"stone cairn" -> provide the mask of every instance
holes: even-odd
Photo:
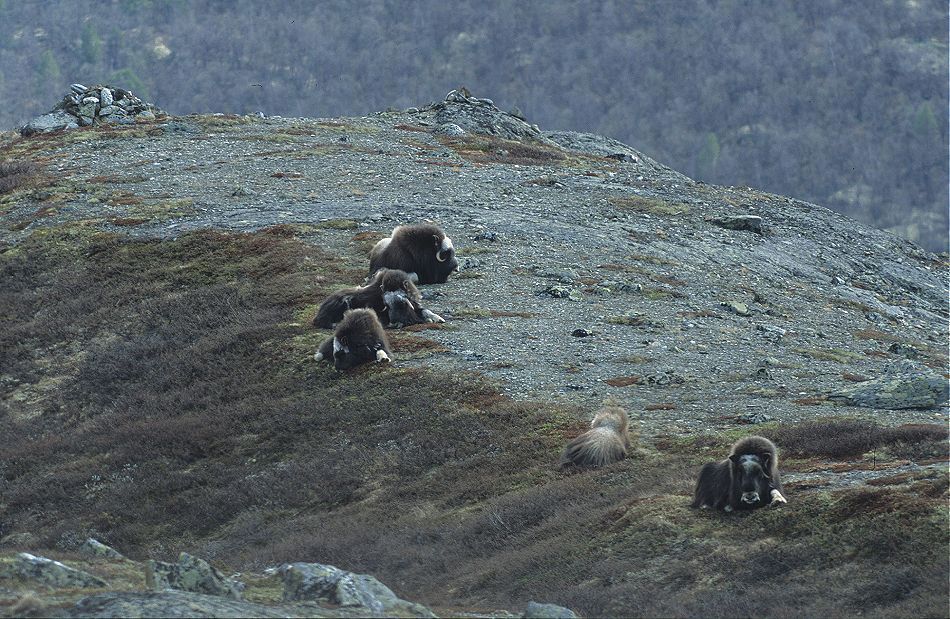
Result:
[[[49,112],[32,120],[19,130],[22,136],[29,136],[34,134],[106,123],[111,124],[133,124],[137,119],[150,120],[163,113],[159,108],[138,98],[130,91],[119,88],[99,85],[88,87],[81,84],[72,84],[66,96]]]

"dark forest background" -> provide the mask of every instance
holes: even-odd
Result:
[[[948,224],[948,8],[946,0],[829,0],[769,2],[737,0],[575,2],[571,0],[386,1],[140,0],[0,0],[0,127],[10,129],[51,108],[74,82],[125,87],[173,114],[219,112],[318,117],[361,114],[428,103],[461,84],[505,109],[516,107],[543,128],[588,131],[614,137],[701,181],[757,187],[819,203],[915,240],[931,250],[946,252]]]

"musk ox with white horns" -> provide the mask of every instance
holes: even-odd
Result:
[[[329,329],[343,319],[344,314],[348,309],[367,308],[374,310],[384,326],[405,326],[422,323],[445,322],[440,316],[421,307],[421,295],[408,274],[400,270],[383,268],[379,270],[365,286],[343,289],[332,294],[322,302],[313,321],[315,327]]]
[[[370,252],[370,277],[381,268],[398,269],[417,276],[417,283],[421,284],[444,283],[452,272],[458,270],[458,261],[455,256],[455,249],[452,241],[441,228],[433,224],[416,224],[396,227],[390,237],[380,240]]]
[[[775,506],[788,502],[783,495],[778,469],[778,459],[776,447],[770,440],[760,436],[749,436],[735,442],[727,459],[719,462],[707,463],[701,470],[695,491],[692,507],[720,509],[725,511],[750,510],[765,506]]]
[[[315,361],[326,361],[333,364],[337,371],[347,370],[368,362],[392,362],[392,355],[388,339],[378,318],[373,310],[364,308],[347,311],[335,331],[333,337],[323,342],[314,356]]]

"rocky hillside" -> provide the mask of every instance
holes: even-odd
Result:
[[[588,134],[547,131],[455,90],[439,103],[361,118],[314,119],[150,114],[130,121],[4,138],[0,151],[0,265],[3,277],[0,430],[0,550],[73,554],[87,537],[99,538],[138,560],[170,561],[184,551],[249,574],[304,560],[374,575],[403,595],[440,613],[520,611],[530,598],[556,603],[586,615],[943,614],[946,597],[948,259],[820,207],[751,189],[700,184],[616,141]],[[448,322],[391,334],[396,363],[340,376],[308,359],[325,334],[308,324],[320,299],[333,290],[363,280],[369,248],[398,224],[428,219],[443,225],[458,246],[463,270],[446,284],[423,287],[427,305]],[[790,503],[782,508],[732,516],[691,511],[688,499],[699,465],[726,456],[730,442],[750,432],[777,442]],[[558,472],[558,453],[606,397],[625,406],[639,435],[634,457],[597,471]],[[54,587],[37,586],[34,595],[66,613],[76,612]],[[19,593],[0,596],[0,609],[18,609]]]

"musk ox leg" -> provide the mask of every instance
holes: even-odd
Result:
[[[787,499],[776,489],[772,489],[770,493],[771,499],[770,507],[780,506],[787,503]]]
[[[381,349],[376,352],[376,361],[381,362],[388,363],[392,361],[385,351]]]
[[[314,353],[313,358],[314,360],[318,362],[323,360],[323,355],[318,349],[318,351]]]
[[[421,314],[424,319],[426,323],[445,323],[445,321],[442,317],[427,309],[422,309]]]
[[[410,280],[413,284],[418,284],[419,280],[419,275],[415,272],[408,272],[407,275]]]

